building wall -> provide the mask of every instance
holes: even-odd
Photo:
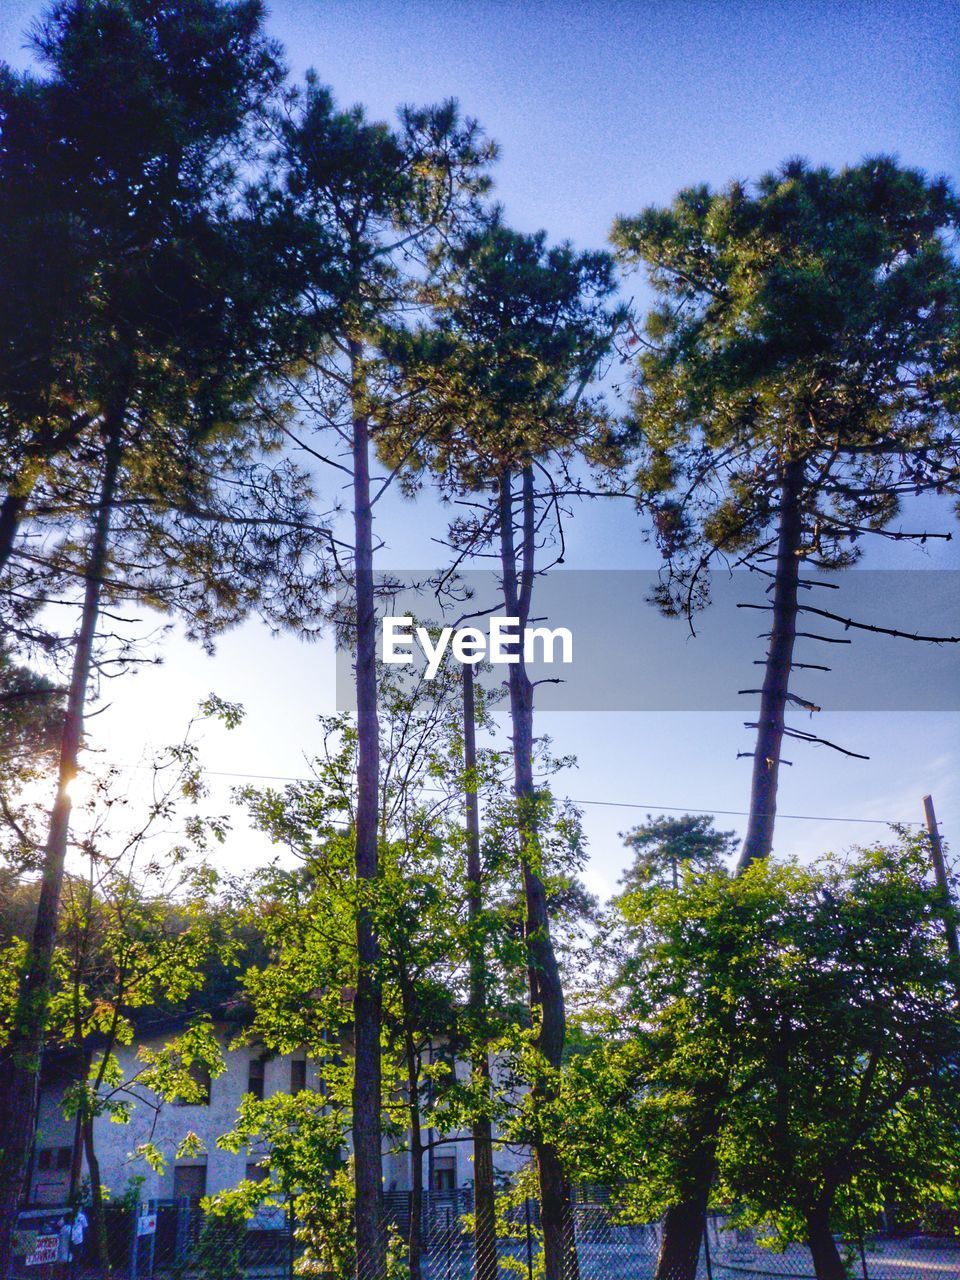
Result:
[[[235,1033],[228,1027],[217,1028],[227,1070],[211,1081],[208,1104],[164,1104],[157,1110],[153,1094],[130,1088],[131,1114],[129,1124],[114,1123],[105,1115],[95,1121],[95,1141],[104,1185],[115,1199],[125,1193],[135,1179],[141,1179],[141,1199],[171,1199],[184,1194],[213,1194],[233,1187],[246,1176],[248,1164],[256,1161],[256,1153],[229,1153],[217,1147],[217,1139],[232,1128],[241,1099],[249,1090],[251,1061],[263,1058],[263,1051],[255,1046],[229,1047]],[[63,1084],[54,1079],[41,1090],[37,1150],[73,1147],[75,1125],[64,1118],[62,1108]],[[424,1163],[424,1183],[428,1185],[431,1173],[458,1188],[473,1183],[472,1147],[467,1133],[454,1142],[443,1142]],[[35,1153],[31,1186],[31,1204],[64,1204],[69,1186],[69,1170],[40,1170]],[[293,1059],[304,1057],[302,1053],[267,1057],[263,1062],[264,1097],[291,1090]],[[387,1190],[404,1191],[411,1187],[410,1151],[391,1152],[384,1144],[384,1185]],[[177,1160],[176,1149],[191,1132],[200,1138],[207,1152],[204,1156]],[[138,1069],[136,1046],[120,1046],[116,1052],[126,1079],[133,1080]],[[138,1145],[152,1142],[164,1156],[165,1170],[158,1175],[137,1152]],[[496,1153],[496,1166],[504,1173],[514,1172],[527,1159],[523,1152],[503,1151]],[[316,1066],[308,1060],[305,1070],[307,1088],[317,1088]],[[145,1042],[152,1048],[161,1048],[163,1037]],[[437,1135],[424,1129],[424,1143]]]
[[[36,1139],[31,1165],[31,1203],[41,1206],[61,1206],[67,1202],[70,1184],[72,1159],[76,1133],[75,1122],[65,1117],[62,1104],[62,1094],[67,1082],[55,1076],[51,1086],[40,1091]]]

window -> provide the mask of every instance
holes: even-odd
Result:
[[[306,1089],[306,1060],[296,1058],[291,1060],[290,1067],[290,1092],[294,1094]]]
[[[211,1082],[211,1074],[208,1068],[201,1063],[193,1062],[187,1067],[187,1072],[191,1080],[197,1085],[200,1092],[200,1097],[185,1098],[178,1096],[173,1099],[174,1105],[180,1106],[197,1105],[208,1105],[210,1100]]]
[[[262,1164],[254,1162],[246,1164],[245,1173],[245,1179],[250,1182],[259,1183],[266,1181],[269,1177],[269,1171]]]
[[[450,1191],[456,1189],[456,1158],[452,1156],[442,1156],[434,1158],[432,1176],[433,1183],[432,1190],[437,1191]]]
[[[173,1195],[175,1200],[188,1200],[193,1203],[199,1202],[206,1193],[207,1168],[205,1164],[177,1165],[174,1170]]]
[[[45,1172],[55,1170],[59,1171],[70,1170],[72,1163],[72,1147],[67,1146],[55,1148],[44,1148],[37,1151],[37,1169]]]
[[[265,1095],[265,1063],[262,1057],[250,1058],[249,1064],[247,1092],[251,1094],[258,1100],[263,1100]]]

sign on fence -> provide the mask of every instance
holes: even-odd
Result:
[[[149,1236],[155,1234],[157,1227],[157,1217],[155,1213],[140,1215],[137,1222],[137,1232],[138,1236]]]
[[[58,1235],[38,1235],[35,1239],[32,1251],[27,1256],[25,1260],[26,1265],[43,1265],[58,1262],[60,1238]]]

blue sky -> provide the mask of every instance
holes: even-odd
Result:
[[[375,118],[390,115],[397,104],[455,96],[502,146],[495,190],[513,224],[587,247],[603,247],[613,216],[669,199],[684,184],[749,179],[794,155],[837,166],[883,151],[934,173],[960,171],[960,5],[919,0],[816,3],[609,0],[575,4],[554,0],[274,0],[268,26],[284,44],[295,76],[312,65],[343,102],[363,101]],[[166,665],[108,690],[114,705],[90,726],[105,757],[132,763],[147,740],[160,744],[177,735],[196,700],[210,689],[248,704],[247,724],[230,736],[212,732],[206,748],[210,768],[226,773],[294,774],[316,744],[315,714],[333,709],[333,667],[327,643],[306,647],[289,637],[275,641],[253,623],[225,638],[213,660],[175,639],[165,646]],[[564,780],[568,793],[580,799],[711,810],[743,810],[748,796],[749,767],[735,755],[750,745],[740,714],[553,714],[542,723],[560,751],[577,753],[581,768]],[[946,836],[960,829],[960,789],[957,784],[958,718],[951,714],[832,714],[826,710],[822,733],[872,755],[868,764],[798,747],[782,784],[781,810],[791,814],[917,820],[922,793],[932,789]],[[586,507],[568,527],[571,568],[651,566],[656,560],[627,504]],[[382,566],[431,565],[436,520],[427,503],[415,519],[397,503],[384,511]],[[623,858],[616,835],[643,812],[591,804],[585,812],[594,858],[590,879],[597,890],[612,888]],[[806,855],[883,833],[880,826],[783,819],[777,849]],[[41,8],[28,0],[5,0],[0,13],[0,56],[24,66],[21,32]],[[953,544],[911,564],[960,568]],[[257,843],[239,836],[227,855],[236,863],[262,855]],[[215,798],[225,798],[232,778],[213,776]],[[627,280],[624,293],[643,298],[642,283]],[[729,815],[720,824],[740,829],[743,819]]]

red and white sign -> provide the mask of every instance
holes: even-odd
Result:
[[[25,1259],[26,1265],[44,1265],[57,1262],[59,1255],[59,1235],[42,1235],[36,1237],[33,1250]]]

